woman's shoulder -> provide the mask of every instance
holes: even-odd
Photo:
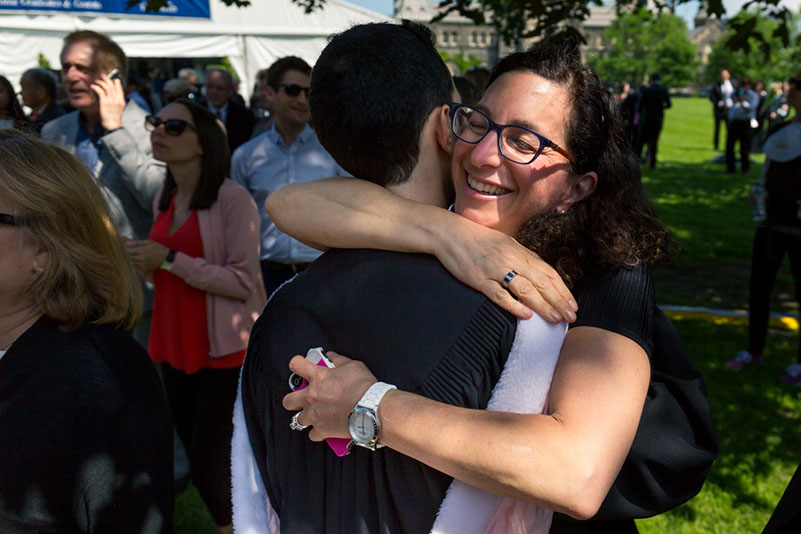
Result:
[[[228,206],[232,205],[235,206],[252,205],[255,207],[255,202],[249,191],[243,186],[227,177],[221,185],[218,191],[218,201]]]
[[[618,268],[598,268],[587,273],[574,290],[579,307],[578,320],[569,327],[591,326],[618,333],[635,341],[650,355],[653,347],[653,330],[655,306],[654,290],[650,265],[640,263],[634,266]]]

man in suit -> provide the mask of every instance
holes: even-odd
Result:
[[[261,207],[269,194],[287,183],[309,181],[321,178],[348,175],[321,145],[314,130],[310,126],[309,89],[311,67],[301,58],[290,56],[275,61],[267,70],[263,96],[265,103],[270,106],[273,122],[269,129],[241,146],[232,157],[231,178],[250,191],[257,205]],[[262,208],[261,243],[261,267],[266,290],[269,295],[282,283],[308,266],[320,253],[279,231],[266,212]]]
[[[49,70],[35,67],[24,72],[20,80],[22,98],[24,105],[33,110],[29,116],[30,126],[39,134],[46,123],[66,113],[55,101],[56,95],[56,80]]]
[[[643,140],[647,144],[646,161],[653,169],[656,166],[658,141],[663,124],[664,116],[664,110],[671,107],[671,101],[666,87],[660,84],[661,77],[657,72],[650,76],[651,85],[644,90],[640,102],[640,112],[643,122]]]
[[[109,205],[113,221],[122,236],[136,240],[147,239],[153,220],[153,198],[165,179],[165,165],[153,159],[149,133],[145,129],[146,112],[132,101],[126,102],[120,79],[111,79],[107,74],[116,69],[123,78],[127,71],[127,59],[121,48],[107,36],[87,30],[69,33],[64,39],[64,46],[61,53],[61,79],[74,111],[48,123],[42,129],[42,138],[61,146],[79,158],[96,178]],[[152,310],[152,290],[145,286],[145,311],[134,336],[146,347],[149,336],[150,314]]]
[[[732,97],[734,90],[730,80],[730,73],[725,69],[720,72],[720,81],[714,84],[710,88],[709,100],[713,103],[714,129],[714,148],[718,151],[719,141],[720,124],[722,123],[727,125],[728,113],[733,104]]]
[[[207,107],[220,118],[226,127],[229,146],[231,153],[250,138],[255,122],[253,114],[246,108],[232,99],[234,92],[234,81],[231,73],[223,69],[213,68],[206,71],[205,86],[205,97]]]

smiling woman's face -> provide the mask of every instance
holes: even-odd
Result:
[[[521,225],[533,217],[567,208],[571,186],[571,175],[568,171],[569,163],[565,156],[546,147],[532,163],[521,165],[509,160],[499,153],[497,133],[491,131],[477,144],[470,144],[459,140],[455,143],[451,167],[455,191],[455,208],[456,212],[478,223],[514,236]],[[497,123],[522,126],[531,129],[561,146],[565,146],[565,126],[570,110],[566,88],[529,72],[513,71],[502,75],[494,81],[476,107]]]

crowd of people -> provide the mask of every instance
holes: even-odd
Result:
[[[21,78],[21,103],[8,80],[0,76],[0,289],[0,424],[8,441],[0,465],[0,530],[19,532],[171,532],[177,472],[185,468],[220,531],[289,532],[637,532],[633,519],[661,513],[690,500],[700,489],[719,450],[703,380],[655,300],[650,268],[669,258],[674,243],[641,188],[640,157],[653,168],[669,94],[655,73],[648,88],[615,101],[572,43],[542,43],[455,81],[434,47],[434,37],[424,25],[405,22],[358,25],[332,38],[313,68],[300,57],[284,56],[260,72],[249,110],[238,93],[235,76],[220,67],[199,74],[187,68],[165,82],[156,71],[145,86],[128,77],[128,57],[112,39],[95,31],[79,30],[65,36],[58,79],[47,69],[28,69]],[[798,164],[768,136],[770,191],[785,191]],[[743,144],[739,115],[732,112],[726,130]],[[744,92],[730,107],[751,110],[751,94]],[[173,453],[176,433],[186,451],[188,467]],[[327,354],[311,361],[301,355],[314,346]],[[798,78],[788,101],[798,114]]]

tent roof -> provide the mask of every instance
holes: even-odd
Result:
[[[210,0],[211,19],[159,17],[143,15],[120,16],[106,15],[90,16],[65,13],[27,13],[7,11],[0,11],[0,29],[40,30],[69,32],[78,29],[89,29],[104,33],[161,33],[291,36],[327,36],[358,23],[392,20],[378,13],[349,3],[343,0],[328,0],[323,8],[310,14],[305,14],[303,8],[286,0],[257,0],[245,7],[226,6],[221,0]]]

